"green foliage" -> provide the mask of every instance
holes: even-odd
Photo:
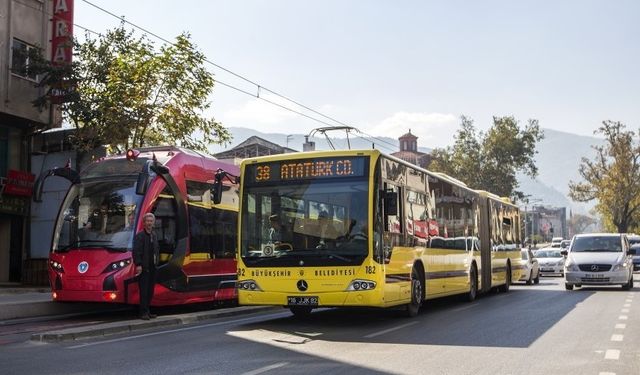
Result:
[[[61,108],[65,119],[76,127],[75,144],[80,149],[90,149],[98,145],[107,145],[114,153],[132,147],[161,144],[171,144],[204,151],[209,144],[227,142],[231,137],[226,129],[212,118],[205,117],[204,112],[210,108],[208,97],[214,86],[214,76],[204,67],[205,57],[191,42],[188,34],[179,35],[173,44],[162,45],[159,50],[145,37],[137,38],[121,26],[95,39],[87,38],[86,42],[75,45],[75,63],[60,68],[43,62],[40,67],[42,78],[40,85],[51,88],[33,104],[41,107],[56,102],[55,94],[62,92]]]
[[[525,128],[521,130],[515,117],[494,117],[492,127],[485,133],[476,131],[472,120],[463,116],[461,120],[461,126],[455,137],[455,144],[444,149],[435,149],[432,154],[432,162],[429,168],[435,171],[443,172],[464,182],[471,188],[485,190],[501,196],[523,199],[525,194],[517,190],[518,185],[516,173],[521,172],[533,177],[537,176],[537,169],[534,159],[536,143],[544,137],[537,120],[529,120]]]
[[[627,232],[631,229],[637,229],[640,223],[640,146],[637,141],[637,135],[634,131],[626,130],[625,125],[619,122],[605,121],[594,133],[604,135],[606,143],[602,146],[594,146],[596,156],[593,161],[583,157],[579,169],[580,174],[584,181],[580,182],[569,182],[569,195],[574,201],[585,202],[593,200],[598,200],[595,209],[602,217],[605,228],[610,230],[614,229],[621,233]]]

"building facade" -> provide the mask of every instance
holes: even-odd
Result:
[[[409,132],[399,137],[399,145],[400,151],[392,153],[391,155],[408,162],[419,166],[423,168],[427,168],[431,161],[431,157],[430,154],[418,151],[418,147],[417,142],[418,137],[412,134],[409,128]]]
[[[31,0],[0,0],[0,282],[21,282],[23,278],[23,271],[30,261],[29,252],[29,213],[32,190],[35,177],[30,168],[31,143],[33,135],[59,124],[59,116],[54,108],[40,110],[33,106],[32,101],[43,94],[42,88],[35,88],[38,77],[28,71],[29,58],[28,54],[30,50],[41,47],[46,56],[51,56],[52,22],[53,9],[55,5],[53,1]]]

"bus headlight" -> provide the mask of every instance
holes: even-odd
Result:
[[[355,291],[366,290],[375,289],[376,285],[375,281],[367,280],[356,279],[351,282],[346,290],[349,291]]]
[[[56,271],[63,274],[64,270],[62,266],[61,263],[60,263],[56,261],[50,261],[50,264],[52,268]]]
[[[243,281],[239,281],[236,283],[236,287],[238,290],[249,291],[262,291],[262,290],[254,280],[245,280]]]
[[[113,262],[107,266],[103,272],[103,273],[110,272],[122,269],[131,264],[132,261],[129,257],[129,259]]]

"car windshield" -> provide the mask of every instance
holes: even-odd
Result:
[[[559,258],[563,257],[563,256],[560,251],[554,250],[539,250],[536,254],[537,259],[538,258]]]
[[[522,250],[524,251],[521,251],[521,255],[523,260],[527,260],[529,259],[528,252],[526,250]]]
[[[143,197],[135,194],[135,186],[136,180],[132,178],[101,178],[88,180],[72,185],[60,211],[55,230],[52,251],[61,252],[80,248],[84,249],[99,248],[123,251],[131,249],[137,209]]]
[[[587,236],[583,237],[576,237],[573,241],[570,251],[573,252],[622,252],[622,244],[619,236]]]

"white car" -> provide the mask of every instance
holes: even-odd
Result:
[[[531,250],[526,249],[522,249],[521,252],[523,268],[522,276],[520,277],[519,281],[525,281],[529,286],[533,283],[538,284],[540,275],[539,268],[538,260],[534,256]]]
[[[626,234],[582,234],[574,236],[568,251],[562,251],[563,255],[568,255],[565,264],[565,286],[567,290],[572,290],[575,286],[579,287],[583,285],[620,285],[626,290],[633,288],[633,264],[629,249],[629,243]]]
[[[538,260],[541,275],[550,274],[557,274],[564,277],[564,272],[565,258],[562,254],[560,249],[552,248],[540,249],[542,250],[537,251],[535,255]]]

